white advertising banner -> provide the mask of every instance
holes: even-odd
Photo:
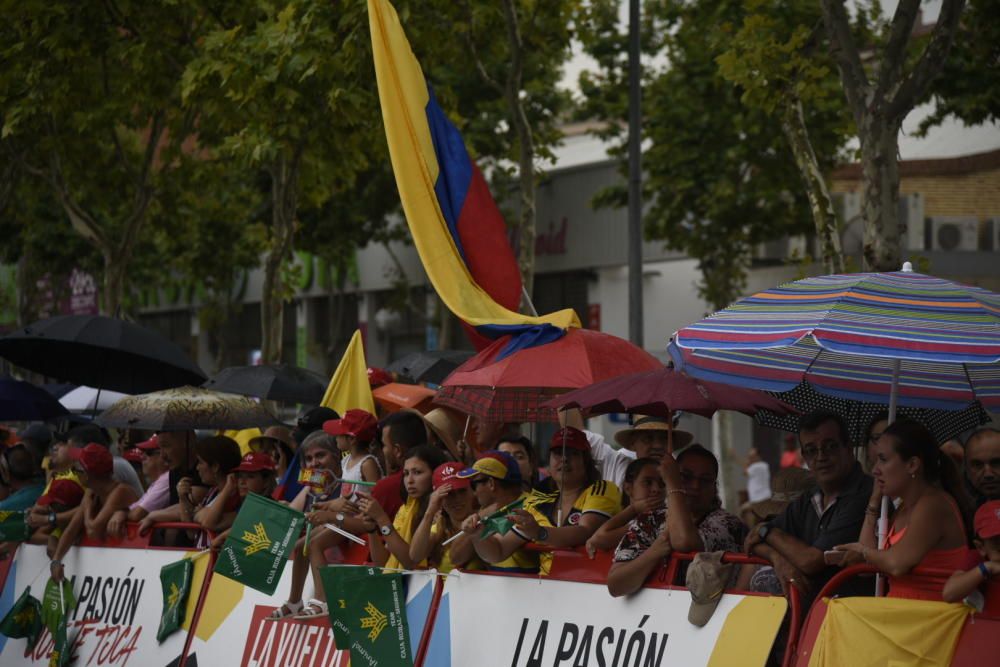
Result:
[[[78,606],[69,615],[68,634],[71,641],[72,664],[123,667],[136,664],[143,667],[177,664],[183,651],[187,636],[186,630],[178,631],[159,644],[156,637],[163,608],[163,596],[159,577],[161,567],[194,553],[174,550],[73,547],[64,558],[66,576],[71,579]],[[41,601],[49,576],[49,560],[44,546],[22,545],[18,550],[0,597],[0,619],[4,616],[23,591],[30,585],[32,594]],[[44,630],[34,649],[26,653],[26,639],[11,639],[0,635],[0,665],[11,667],[22,665],[46,665],[54,642],[48,631]],[[195,570],[187,607],[185,628],[189,626],[209,560],[206,556],[195,558]]]
[[[657,667],[670,665],[749,666],[764,664],[785,613],[786,601],[782,597],[724,595],[710,621],[703,627],[696,627],[687,620],[691,597],[686,590],[645,589],[624,598],[612,598],[605,586],[556,580],[463,573],[446,581],[425,664],[437,667],[585,667]]]
[[[198,665],[217,667],[236,665],[243,667],[348,667],[349,653],[336,648],[329,619],[326,615],[308,620],[269,621],[266,617],[287,598],[291,583],[291,564],[284,569],[281,580],[273,596],[269,596],[217,574],[212,577],[189,653],[189,664],[196,659]],[[406,607],[412,653],[416,653],[426,622],[432,599],[436,576],[433,572],[408,574],[404,579],[407,585]]]

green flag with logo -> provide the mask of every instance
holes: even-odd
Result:
[[[30,594],[30,585],[24,591],[0,622],[0,633],[10,638],[26,638],[28,651],[33,649],[42,630],[41,605],[40,601]]]
[[[274,593],[286,563],[288,553],[294,546],[304,524],[304,514],[274,501],[252,493],[244,501],[216,561],[214,572],[269,595]]]
[[[351,664],[369,667],[413,667],[413,658],[409,641],[409,632],[405,606],[406,598],[402,575],[397,572],[385,573],[379,568],[341,566],[321,568],[321,576],[327,594],[335,642],[338,648],[350,648]]]
[[[32,531],[26,523],[26,511],[0,511],[0,542],[19,542],[26,541],[31,535]]]
[[[41,605],[41,619],[50,632],[54,642],[52,651],[49,658],[49,667],[61,667],[68,664],[71,656],[71,643],[68,636],[68,615],[76,607],[76,600],[73,594],[71,582],[64,578],[61,584],[50,578],[47,584]]]
[[[160,644],[170,635],[182,627],[184,622],[187,602],[190,590],[194,567],[192,561],[186,558],[166,565],[161,568],[160,577],[163,599],[163,609],[157,633],[157,640]]]
[[[483,539],[493,534],[506,535],[510,530],[514,523],[507,517],[511,512],[516,509],[522,508],[524,504],[524,498],[520,498],[488,516],[482,520],[483,530],[479,539]]]

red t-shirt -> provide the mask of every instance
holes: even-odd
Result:
[[[377,482],[372,491],[372,497],[377,500],[387,514],[390,520],[394,519],[398,511],[403,505],[405,501],[405,494],[403,488],[403,475],[402,471],[398,471],[383,478]]]
[[[790,451],[784,451],[781,456],[780,463],[780,467],[783,468],[802,467],[800,457],[797,451],[792,450]]]

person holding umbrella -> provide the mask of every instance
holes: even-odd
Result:
[[[889,597],[929,600],[942,600],[943,582],[909,575],[914,568],[928,568],[954,571],[962,569],[969,555],[967,526],[971,513],[969,500],[965,494],[958,470],[949,457],[942,453],[933,435],[919,423],[911,420],[900,420],[887,427],[875,445],[874,486],[858,541],[837,546],[835,550],[846,553],[842,562],[851,563],[863,560],[889,575]],[[876,531],[878,509],[883,495],[901,500],[893,516],[885,548],[878,549]]]
[[[591,453],[601,478],[612,482],[620,488],[624,484],[625,472],[629,464],[638,458],[652,458],[660,461],[666,452],[677,453],[693,441],[693,435],[686,431],[675,429],[667,419],[655,416],[634,415],[632,425],[628,428],[618,431],[615,435],[615,440],[621,449],[616,449],[607,443],[602,435],[583,429],[583,418],[578,408],[559,411],[560,422],[567,426],[578,429],[585,434],[591,449]],[[669,445],[672,430],[672,450]]]

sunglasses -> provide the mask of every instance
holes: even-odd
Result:
[[[811,446],[802,448],[801,452],[804,459],[809,460],[815,459],[821,452],[824,456],[831,455],[842,446],[840,442],[830,442],[815,446]]]

